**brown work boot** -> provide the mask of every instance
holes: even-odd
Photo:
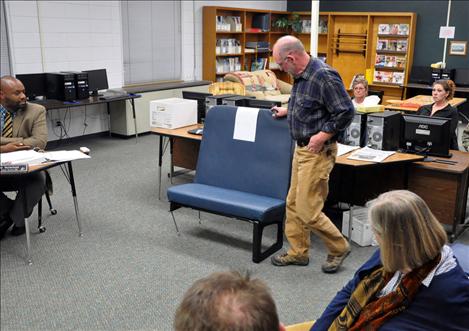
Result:
[[[287,254],[289,253],[284,253],[272,257],[271,260],[272,264],[276,266],[285,266],[290,265],[307,266],[309,263],[309,258],[307,257],[294,257]]]
[[[325,273],[335,273],[339,268],[345,259],[349,254],[350,254],[351,250],[349,246],[346,251],[341,255],[337,256],[332,255],[328,254],[326,262],[322,265],[322,271]]]

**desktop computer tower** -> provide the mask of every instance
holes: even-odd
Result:
[[[76,99],[75,79],[75,75],[71,73],[46,73],[47,91],[47,98],[51,99],[55,99],[65,101],[71,101]]]
[[[89,97],[88,78],[88,73],[84,72],[71,71],[65,72],[65,71],[61,73],[69,73],[74,75],[74,81],[76,93],[76,98],[79,99],[86,99]]]
[[[345,144],[352,146],[358,146],[363,147],[366,145],[367,137],[367,114],[356,113],[352,122],[346,131],[345,136]]]
[[[246,96],[236,95],[236,96],[225,98],[222,100],[222,104],[224,105],[233,106],[239,106],[246,107],[247,105],[247,100],[250,99],[254,99],[254,97],[250,96]]]
[[[400,136],[401,115],[400,112],[394,111],[387,111],[380,113],[374,113],[368,114],[366,123],[367,127],[367,146],[376,149],[388,151],[396,150],[399,148]]]
[[[228,98],[237,96],[239,95],[233,94],[220,94],[222,95],[217,95],[207,96],[206,99],[206,112],[207,112],[213,107],[217,105],[222,105],[225,98]]]

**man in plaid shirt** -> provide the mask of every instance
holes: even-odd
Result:
[[[354,115],[354,108],[350,98],[337,71],[319,60],[309,56],[300,40],[292,36],[285,36],[277,40],[273,48],[273,58],[281,70],[293,75],[294,81],[288,108],[273,107],[273,116],[278,117],[288,116],[291,135],[297,141],[292,166],[291,184],[286,203],[286,222],[285,231],[290,247],[288,252],[272,257],[272,263],[277,266],[296,265],[309,265],[310,232],[314,232],[323,240],[328,250],[327,261],[321,266],[324,273],[335,273],[350,252],[350,246],[341,233],[326,215],[322,211],[328,192],[329,175],[334,165],[337,152],[337,142],[350,124]]]

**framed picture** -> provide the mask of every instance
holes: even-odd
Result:
[[[452,55],[458,55],[465,56],[467,51],[467,41],[450,41],[450,47],[449,54]]]

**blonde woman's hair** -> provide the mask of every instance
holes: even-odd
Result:
[[[368,83],[364,76],[363,75],[359,75],[357,76],[356,76],[352,83],[352,89],[355,88],[356,85],[361,84],[363,85],[366,91],[368,91]]]
[[[394,272],[398,270],[414,269],[422,265],[436,257],[441,250],[447,239],[446,233],[442,226],[430,210],[424,200],[414,193],[406,190],[396,190],[384,193],[374,200],[370,202],[369,217],[373,229],[377,236],[381,251],[381,258],[384,269],[388,272]]]

